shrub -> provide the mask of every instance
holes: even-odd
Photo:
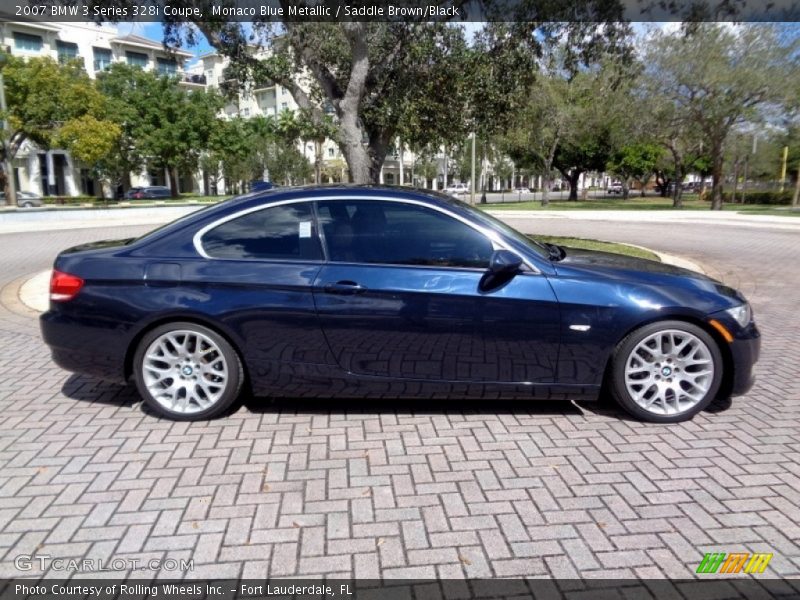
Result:
[[[792,200],[792,192],[787,189],[782,193],[778,191],[747,191],[745,195],[745,204],[785,205],[790,205]],[[730,191],[723,193],[723,202],[733,202]],[[742,192],[738,189],[735,202],[736,204],[740,202]]]

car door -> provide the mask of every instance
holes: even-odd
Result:
[[[303,201],[250,209],[208,225],[199,235],[199,248],[208,260],[198,261],[196,265],[183,265],[184,279],[197,285],[205,303],[204,312],[212,313],[242,340],[242,353],[251,376],[259,383],[298,371],[305,365],[336,364],[331,357],[317,320],[311,287],[322,264],[323,254],[319,238],[314,226],[311,202]]]
[[[551,382],[554,376],[558,346],[558,305],[547,278],[530,271],[489,291],[480,289],[495,245],[480,229],[444,211],[410,201],[363,199],[338,199],[317,202],[317,215],[329,258],[314,282],[313,290],[315,303],[324,335],[339,366],[349,372],[362,376],[467,382]]]

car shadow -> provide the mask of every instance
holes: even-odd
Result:
[[[65,396],[72,399],[95,404],[100,404],[123,407],[131,407],[141,400],[134,386],[113,383],[78,374],[72,374],[62,386],[61,391]]]
[[[330,413],[345,414],[433,414],[460,413],[481,414],[548,415],[580,415],[584,413],[576,404],[566,401],[483,399],[469,400],[458,399],[398,398],[338,398],[332,399],[316,398],[256,397],[247,395],[240,403],[240,408],[255,414],[278,413],[326,414]]]
[[[255,396],[245,392],[241,399],[221,416],[245,410],[257,414],[276,413],[337,414],[433,414],[444,413],[558,415],[580,415],[584,413],[576,404],[566,401],[509,400],[488,399],[472,400],[446,399],[417,399],[377,398],[337,399]],[[61,392],[69,398],[87,403],[123,407],[132,407],[139,402],[142,412],[158,419],[164,419],[143,404],[134,384],[124,385],[100,380],[84,375],[72,374],[62,386]]]
[[[611,396],[608,392],[602,391],[597,401],[579,401],[575,403],[585,411],[596,415],[605,416],[623,421],[635,423],[644,423],[641,420],[634,417],[622,409]],[[730,396],[725,398],[717,398],[704,409],[701,413],[708,413],[713,414],[725,412],[732,406],[732,400]]]
[[[532,416],[563,416],[592,414],[632,422],[641,422],[624,412],[607,394],[601,394],[597,401],[529,400],[478,399],[474,400],[411,398],[373,398],[336,399],[256,396],[246,393],[223,416],[243,410],[256,414],[284,413],[311,414],[444,414],[450,413],[527,415]],[[143,403],[134,385],[123,385],[95,379],[89,376],[72,374],[62,386],[61,391],[66,397],[88,403],[122,407],[131,407],[138,403],[142,411],[155,418],[162,419]],[[703,411],[712,414],[727,411],[731,406],[733,401],[729,397],[716,400]]]

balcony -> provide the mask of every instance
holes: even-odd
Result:
[[[207,83],[207,77],[203,74],[184,74],[181,79],[180,83],[191,86],[205,86]]]

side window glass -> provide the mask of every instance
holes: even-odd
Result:
[[[411,204],[368,200],[358,201],[325,201],[319,204],[319,216],[332,261],[387,264],[474,268],[487,268],[493,250],[491,242],[487,237],[465,224],[449,216],[428,208]]]
[[[310,202],[272,207],[250,213],[221,224],[207,232],[202,239],[202,246],[208,255],[215,258],[238,259],[321,260],[322,253],[318,237],[314,227]]]

